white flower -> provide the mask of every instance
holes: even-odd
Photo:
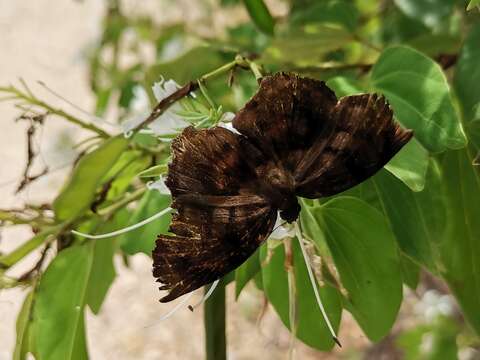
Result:
[[[293,238],[295,235],[295,229],[293,225],[287,223],[278,216],[276,222],[274,226],[274,231],[271,233],[270,238],[277,240],[281,240],[285,238]]]
[[[416,304],[415,308],[415,312],[420,315],[424,316],[427,322],[431,322],[435,320],[439,315],[448,316],[453,314],[454,306],[450,295],[441,295],[438,291],[434,290],[428,290],[424,295],[419,303]]]
[[[236,134],[240,134],[237,129],[234,128],[232,124],[232,121],[235,116],[235,114],[231,112],[225,112],[221,117],[219,121],[218,126],[225,128]]]
[[[148,130],[159,136],[173,135],[178,133],[189,124],[176,113],[182,109],[181,105],[177,102],[164,111],[165,112],[147,126]],[[126,135],[142,123],[147,118],[151,111],[148,95],[144,88],[140,86],[135,86],[133,90],[133,98],[130,104],[130,109],[132,113],[131,117],[122,123],[122,127],[123,131]],[[180,87],[175,81],[171,80],[166,81],[162,80],[154,84],[152,88],[155,98],[159,102],[175,92]]]
[[[160,176],[160,177],[157,181],[151,182],[147,184],[148,189],[152,190],[156,190],[160,192],[161,194],[166,195],[171,195],[171,193],[167,186],[166,185],[163,176]]]

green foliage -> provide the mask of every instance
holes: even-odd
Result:
[[[285,253],[283,243],[272,249],[273,253],[269,255],[266,246],[261,247],[261,259],[268,262],[262,269],[262,278],[263,288],[268,299],[287,328],[291,329],[289,314],[289,302],[294,301],[297,311],[296,336],[308,345],[324,351],[331,349],[334,345],[333,341],[316,302],[312,286],[308,278],[307,270],[299,248],[298,242],[295,238],[292,243],[293,255],[292,263],[294,272],[296,295],[294,299],[289,298],[287,273],[285,267]],[[338,329],[341,316],[341,300],[338,290],[328,284],[319,287],[320,296],[325,306],[328,315],[334,329]]]
[[[374,177],[338,196],[316,200],[301,199],[301,226],[316,273],[320,295],[335,330],[341,329],[342,309],[349,311],[370,340],[377,342],[390,332],[401,305],[403,283],[415,290],[425,271],[447,283],[467,322],[480,334],[478,303],[480,296],[480,167],[473,164],[480,151],[480,30],[477,0],[467,4],[450,0],[396,0],[392,2],[329,0],[293,0],[287,15],[277,18],[274,3],[260,0],[222,0],[215,10],[245,8],[250,18],[245,22],[228,24],[222,36],[201,37],[192,23],[181,22],[160,26],[151,17],[125,14],[118,1],[111,1],[104,19],[102,36],[89,58],[91,88],[96,98],[95,114],[101,115],[111,108],[117,110],[119,123],[146,115],[152,109],[134,109],[139,100],[136,87],[145,88],[152,107],[158,104],[150,87],[163,78],[183,84],[203,78],[201,90],[181,101],[181,108],[175,115],[200,128],[223,122],[223,110],[238,111],[257,89],[259,72],[290,71],[326,81],[339,97],[374,91],[387,97],[396,118],[403,126],[414,130],[414,138]],[[121,134],[121,125],[110,133],[41,101],[23,84],[24,88],[0,87],[28,115],[48,112],[93,133],[95,145],[76,144],[83,151],[52,205],[27,204],[25,210],[0,210],[0,220],[8,226],[30,225],[34,236],[0,257],[0,287],[30,286],[16,323],[17,338],[13,359],[24,359],[29,352],[38,360],[87,358],[85,306],[97,315],[116,275],[113,260],[117,254],[127,258],[140,252],[150,257],[157,235],[168,233],[171,216],[166,215],[121,236],[94,240],[71,235],[71,229],[100,235],[142,222],[170,206],[171,197],[147,186],[146,181],[162,180],[171,159],[169,137],[143,132],[128,138]],[[285,326],[300,340],[313,348],[328,351],[334,345],[315,299],[297,239],[289,235],[281,241],[271,239],[236,270],[222,280],[222,286],[234,279],[237,299],[251,279],[263,291]],[[444,318],[432,324],[421,324],[398,336],[395,342],[408,359],[454,358],[462,347],[462,325],[456,319]],[[223,286],[206,305],[207,358],[226,356],[224,291]],[[43,246],[58,249],[48,267],[42,262],[24,278],[11,278],[7,272],[29,254]],[[140,49],[148,43],[156,57],[147,61]],[[433,343],[426,354],[421,344],[426,335]],[[118,61],[128,54],[129,66]]]
[[[121,136],[117,136],[106,141],[95,150],[83,157],[76,166],[73,173],[62,191],[54,201],[53,206],[57,219],[61,221],[72,219],[82,214],[89,206],[95,197],[95,193],[104,176],[114,164],[128,145],[128,140]]]
[[[388,333],[398,313],[402,297],[402,280],[398,252],[395,242],[395,238],[387,222],[380,212],[361,200],[347,197],[339,197],[326,203],[315,211],[316,215],[324,226],[327,243],[340,276],[342,284],[347,291],[345,306],[352,314],[367,336],[373,341],[377,341]]]
[[[433,152],[444,152],[447,148],[456,149],[466,146],[466,139],[454,109],[447,81],[440,67],[433,61],[424,55],[408,47],[391,47],[383,52],[372,70],[372,84],[375,89],[385,94],[394,109],[397,119],[405,126],[414,130],[416,138],[429,150]]]
[[[271,15],[268,9],[263,0],[243,0],[246,8],[252,20],[258,28],[261,31],[268,35],[273,35],[274,31],[274,20]]]
[[[93,256],[93,242],[71,247],[59,253],[46,270],[39,284],[36,294],[34,313],[34,325],[33,329],[37,351],[40,359],[64,360],[69,359],[86,359],[86,350],[84,346],[85,341],[84,326],[84,308],[86,300],[89,279],[91,272]]]
[[[157,235],[167,232],[171,219],[169,214],[126,234],[121,238],[120,242],[122,250],[127,254],[132,255],[141,252],[150,255],[153,249]],[[132,215],[127,224],[132,225],[144,220],[153,215],[166,208],[170,205],[171,200],[169,196],[163,195],[155,190],[145,192],[135,211]]]

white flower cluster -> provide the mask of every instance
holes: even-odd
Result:
[[[438,291],[434,290],[428,290],[423,296],[421,300],[415,306],[414,312],[419,315],[424,316],[427,322],[433,322],[439,315],[448,316],[452,315],[454,310],[454,306],[452,298],[450,295],[441,295]]]

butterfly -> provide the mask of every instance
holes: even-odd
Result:
[[[168,234],[158,236],[153,254],[153,275],[161,285],[159,290],[170,290],[160,301],[168,302],[226,275],[247,260],[272,232],[278,215],[289,224],[298,218],[301,209],[296,196],[313,199],[335,195],[360,183],[373,175],[385,165],[413,136],[412,131],[403,129],[393,120],[393,112],[384,98],[375,94],[361,94],[338,99],[324,82],[288,73],[278,73],[262,78],[258,91],[235,116],[232,122],[237,132],[221,127],[199,130],[188,126],[172,143],[172,157],[166,183],[172,194],[172,207],[175,211]]]

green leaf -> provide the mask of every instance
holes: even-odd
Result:
[[[405,127],[413,129],[416,137],[424,147],[433,152],[444,152],[447,148],[456,149],[466,146],[466,138],[452,103],[451,96],[446,78],[438,64],[422,54],[408,47],[397,46],[389,48],[383,52],[372,70],[371,81],[375,89],[385,94],[394,110],[396,117]]]
[[[334,345],[333,341],[317,304],[312,286],[309,279],[307,271],[298,242],[295,238],[292,242],[293,259],[296,288],[297,330],[297,337],[306,344],[323,351],[330,350]],[[266,295],[286,327],[290,330],[289,307],[289,298],[287,274],[284,264],[285,260],[285,254],[283,244],[275,248],[267,265],[262,268],[263,287]],[[340,323],[341,315],[341,298],[338,290],[328,285],[318,287],[320,296],[333,327],[337,331]],[[267,247],[261,247],[261,261],[267,260]]]
[[[331,78],[326,82],[327,86],[331,88],[335,93],[338,98],[351,95],[360,94],[365,92],[357,81],[357,80],[349,77],[339,76]]]
[[[53,206],[57,219],[62,221],[74,218],[86,211],[95,196],[95,192],[105,174],[106,174],[115,163],[128,144],[128,140],[122,135],[107,140],[96,149],[83,157],[78,163],[63,190],[55,200]]]
[[[336,0],[329,1],[324,1],[315,3],[310,6],[307,6],[294,12],[290,18],[291,25],[299,25],[303,26],[309,23],[332,23],[340,25],[353,32],[357,26],[359,17],[358,11],[354,5],[346,1]]]
[[[83,315],[92,262],[93,241],[83,245],[70,247],[60,252],[50,264],[40,280],[35,300],[34,315],[34,331],[37,350],[40,359],[57,360],[79,359],[79,354],[86,353],[86,349],[78,348],[84,340]]]
[[[349,310],[365,333],[373,341],[377,341],[387,334],[391,328],[399,310],[402,298],[402,279],[398,253],[394,237],[388,223],[381,213],[371,206],[361,200],[350,197],[338,197],[324,204],[319,210],[324,222],[324,228],[328,245],[332,254],[334,262],[339,272],[342,284],[348,292],[347,305]]]
[[[468,5],[467,7],[467,11],[473,10],[472,9],[476,6],[480,6],[480,0],[471,0]]]
[[[184,84],[205,74],[219,67],[224,64],[225,59],[219,51],[212,47],[206,46],[199,46],[191,49],[176,58],[169,61],[155,64],[150,68],[145,76],[147,85],[151,86],[155,82],[159,81],[163,77],[166,79],[172,79],[180,84]],[[209,81],[209,89],[211,84]]]
[[[452,13],[455,2],[454,0],[394,0],[395,3],[406,15],[411,17],[420,21],[429,27],[436,27],[440,25],[445,18]]]
[[[93,248],[93,256],[91,270],[86,297],[86,302],[94,314],[98,314],[107,292],[115,278],[116,274],[113,262],[113,257],[117,247],[116,242],[116,238],[107,238],[94,241]],[[101,229],[100,233],[104,233],[114,230],[111,226],[109,227],[101,227],[96,229]],[[128,212],[126,214],[128,217]]]
[[[402,254],[401,254],[400,258],[401,268],[402,272],[403,282],[413,290],[417,288],[420,278],[420,267],[417,263],[413,262],[410,258]]]
[[[443,269],[442,274],[447,281],[450,288],[456,297],[466,318],[479,335],[480,333],[480,318],[478,308],[478,300],[480,296],[480,223],[479,219],[480,209],[480,168],[472,166],[472,161],[475,154],[473,149],[470,145],[467,150],[448,152],[443,159],[442,166],[449,201],[448,212],[449,226],[446,233],[446,238],[441,244],[440,250],[443,263]]]
[[[414,192],[422,191],[425,185],[425,179],[429,161],[429,157],[428,153],[422,145],[413,137],[385,166],[385,169],[391,173],[403,182]]]
[[[273,61],[271,62],[290,63],[297,64],[302,66],[315,65],[329,52],[340,49],[347,44],[353,41],[350,33],[343,27],[333,24],[316,24],[307,26],[303,29],[295,29],[285,34],[277,36],[262,56],[262,61],[266,62]]]
[[[259,30],[268,35],[273,35],[275,22],[263,0],[243,0],[245,6],[252,20]]]
[[[32,311],[33,307],[34,291],[32,290],[26,296],[20,312],[18,313],[16,325],[16,340],[14,352],[13,356],[13,360],[21,360],[25,359],[28,352],[32,352],[29,346],[29,340],[30,328],[32,320]]]
[[[120,240],[121,247],[124,252],[131,255],[142,252],[150,256],[155,244],[155,240],[159,234],[167,233],[170,223],[172,215],[168,214],[126,234]],[[129,225],[135,224],[161,211],[169,206],[171,202],[171,197],[167,195],[162,195],[156,190],[150,190],[145,193],[140,202],[136,210],[132,216]]]
[[[478,65],[480,62],[480,25],[477,24],[470,32],[464,44],[457,63],[454,79],[454,89],[460,101],[465,126],[468,127],[471,121],[473,121],[475,117],[475,107],[480,101],[480,93],[479,89],[480,79],[480,66]]]
[[[235,295],[237,300],[241,292],[245,286],[260,270],[261,266],[260,267],[259,254],[260,250],[258,248],[253,254],[239,267],[235,271]]]
[[[432,271],[436,273],[437,246],[443,239],[448,218],[445,210],[446,206],[443,187],[441,181],[441,176],[438,166],[432,161],[428,171],[425,189],[420,192],[413,192],[391,175],[382,171],[372,178],[371,183],[374,187],[380,203],[380,210],[387,216],[398,243],[403,252]]]

